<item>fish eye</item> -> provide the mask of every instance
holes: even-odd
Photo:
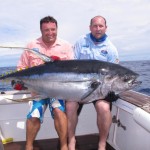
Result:
[[[103,68],[101,70],[100,68],[100,73],[103,75],[107,75],[108,74],[108,70]]]

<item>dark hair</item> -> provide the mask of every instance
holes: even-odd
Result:
[[[90,25],[92,25],[93,18],[94,19],[98,17],[103,18],[105,22],[105,26],[107,24],[106,21],[106,19],[102,16],[96,16],[92,18],[90,22]]]
[[[47,16],[43,18],[40,20],[40,30],[41,28],[43,23],[50,23],[48,22],[55,23],[56,24],[56,28],[57,26],[57,20],[51,16]]]

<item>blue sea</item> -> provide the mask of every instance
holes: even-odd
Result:
[[[138,88],[137,86],[134,90],[144,94],[150,95],[150,60],[146,60],[142,61],[128,61],[120,62],[120,64],[138,73],[140,76],[139,75],[139,80],[143,82],[142,83]],[[12,90],[10,83],[2,82],[0,82],[0,93],[1,91]],[[15,67],[0,67],[0,74],[5,74],[3,73],[9,72],[16,69]]]

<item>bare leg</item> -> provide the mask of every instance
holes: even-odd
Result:
[[[96,102],[95,106],[97,113],[97,123],[99,131],[99,136],[100,138],[98,146],[98,150],[106,150],[106,143],[110,127],[112,120],[112,118],[110,110],[110,105],[109,103],[105,101],[100,100]]]
[[[55,128],[59,137],[60,143],[60,150],[68,150],[67,141],[67,119],[66,114],[59,109],[57,108],[56,108],[52,111],[54,111],[54,120]]]
[[[77,102],[68,102],[70,101],[66,102],[66,112],[68,120],[68,146],[69,150],[75,150],[76,141],[75,136],[75,132],[78,120],[77,112],[79,105]]]
[[[33,150],[33,143],[38,132],[40,128],[40,120],[39,119],[34,117],[35,118],[27,119],[26,124],[26,150]]]

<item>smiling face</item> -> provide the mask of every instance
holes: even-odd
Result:
[[[99,16],[96,16],[98,17],[94,17],[91,21],[90,28],[90,30],[93,36],[97,39],[101,38],[105,33],[107,28],[106,23],[106,21],[104,20],[105,19]]]
[[[46,44],[48,44],[53,45],[51,44],[55,43],[57,36],[57,28],[56,24],[52,22],[47,22],[49,23],[43,23],[41,26],[41,30],[43,42]]]

